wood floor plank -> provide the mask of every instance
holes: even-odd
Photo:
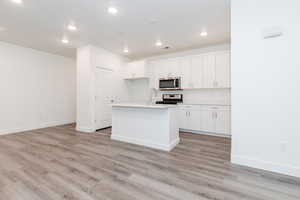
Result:
[[[15,134],[0,136],[0,200],[102,200],[209,200],[300,200],[300,179],[264,171],[230,164],[231,139],[225,138],[187,133],[180,133],[181,142],[172,152],[166,152],[131,144],[110,140],[110,129],[102,130],[93,134],[86,134],[75,131],[75,125],[71,124]]]

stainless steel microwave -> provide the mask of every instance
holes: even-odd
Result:
[[[175,77],[171,78],[163,78],[159,79],[159,89],[162,90],[181,90],[181,78],[179,77]]]

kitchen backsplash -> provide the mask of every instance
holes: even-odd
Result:
[[[157,95],[160,99],[163,93],[172,93],[176,94],[178,93],[183,94],[184,100],[184,104],[214,104],[231,105],[231,98],[230,100],[231,94],[231,90],[229,89],[191,89],[193,90],[174,91],[168,92],[170,91],[159,91],[158,90]]]

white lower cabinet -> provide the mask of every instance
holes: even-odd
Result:
[[[227,135],[230,134],[230,111],[224,110],[223,111],[219,111],[215,112],[215,120],[216,126],[215,124],[216,130],[215,128],[216,133],[225,134]]]
[[[230,106],[204,106],[198,105],[196,106],[181,106],[178,112],[179,124],[180,129],[202,132],[200,131],[213,133],[223,135],[231,135],[230,130]]]
[[[191,110],[191,109],[187,111],[187,118],[188,118],[186,127],[192,130],[197,130],[201,129],[201,121],[197,120],[201,118],[201,113],[202,115],[201,111],[197,110]]]
[[[198,129],[189,129],[192,130],[197,130],[207,132],[215,132],[215,126],[214,113],[213,111],[205,110],[200,110],[201,114],[199,119],[196,120],[200,122],[198,123],[201,123],[201,127]]]
[[[188,114],[188,111],[184,109],[179,109],[178,112],[178,118],[179,128],[184,129],[188,129],[187,116],[188,116],[187,112]]]

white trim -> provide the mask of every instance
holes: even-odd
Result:
[[[243,156],[233,155],[232,154],[231,161],[234,164],[242,165],[250,167],[264,170],[273,172],[287,175],[296,177],[300,177],[300,167],[298,166],[294,166],[284,165],[281,163],[277,163],[269,162],[262,160],[255,159]]]
[[[4,130],[0,130],[0,135],[4,135],[18,133],[28,131],[39,129],[46,128],[50,127],[63,125],[75,123],[75,121],[65,121],[63,122],[51,122],[43,123],[39,125],[24,127],[20,128],[16,128]]]
[[[157,144],[142,140],[140,140],[129,138],[122,136],[115,135],[111,135],[111,139],[129,143],[133,143],[134,144],[148,147],[165,151],[170,151],[180,142],[180,138],[179,137],[171,142],[169,145],[161,144]]]
[[[95,128],[91,127],[86,127],[76,126],[76,131],[88,133],[92,133],[96,131]]]
[[[169,146],[169,150],[167,151],[171,151],[173,148],[177,147],[175,146],[178,145],[180,142],[180,138],[178,136],[178,138],[172,141]]]
[[[204,135],[214,136],[221,137],[231,138],[231,135],[216,133],[208,132],[193,130],[185,129],[181,129],[180,127],[180,131],[185,132],[197,134]]]

